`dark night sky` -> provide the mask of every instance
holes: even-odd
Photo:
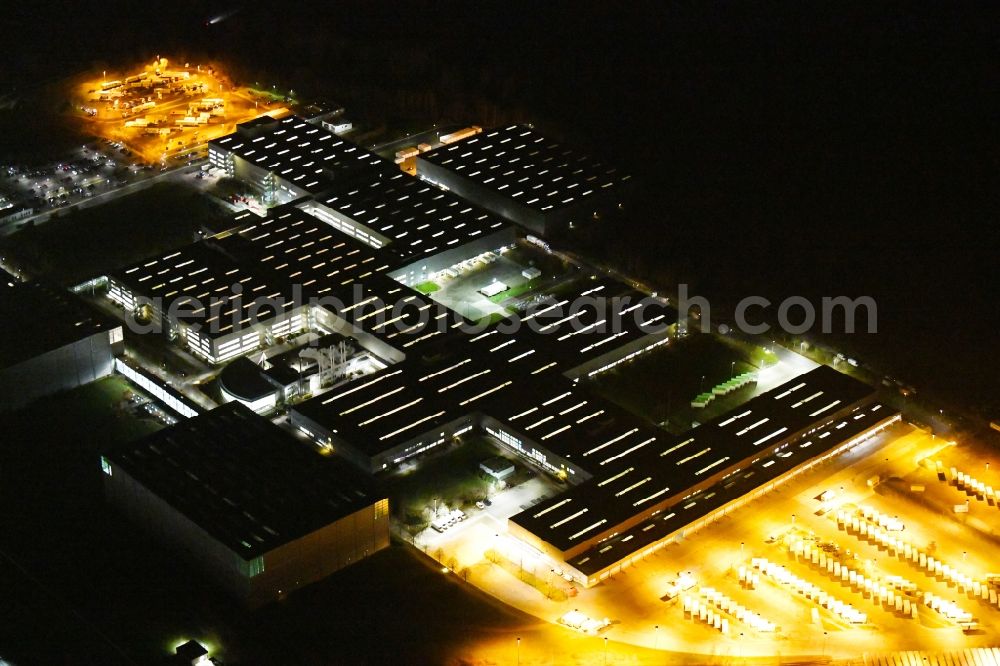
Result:
[[[57,75],[61,69],[176,52],[224,56],[255,75],[266,72],[303,89],[325,90],[354,110],[407,105],[389,91],[435,91],[438,106],[457,120],[477,120],[475,102],[483,100],[618,162],[637,176],[641,185],[631,227],[649,261],[711,293],[740,297],[759,289],[771,295],[870,294],[880,301],[881,335],[848,343],[887,362],[898,374],[921,385],[933,383],[980,406],[1000,407],[996,262],[1000,132],[998,20],[990,3],[941,3],[930,12],[917,3],[852,3],[836,2],[732,3],[392,2],[268,3],[264,9],[245,9],[213,27],[202,22],[237,5],[178,0],[170,3],[129,3],[97,13],[83,4],[67,9],[21,2],[7,9],[7,79]]]

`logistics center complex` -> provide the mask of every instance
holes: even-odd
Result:
[[[564,147],[521,125],[482,132],[417,156],[417,177],[325,129],[294,116],[279,120],[260,118],[209,144],[211,164],[255,185],[272,206],[263,217],[245,211],[234,216],[228,226],[191,245],[125,267],[108,276],[110,299],[127,311],[161,325],[170,338],[210,364],[222,364],[254,352],[255,357],[301,336],[349,341],[352,371],[305,387],[291,371],[279,396],[301,398],[289,404],[289,423],[323,449],[351,462],[361,476],[378,475],[469,432],[486,432],[514,455],[566,484],[561,492],[508,518],[508,533],[551,559],[581,585],[595,586],[618,568],[715,519],[814,464],[853,447],[900,417],[876,400],[873,388],[822,366],[755,397],[741,407],[679,435],[671,434],[582,389],[578,380],[669,342],[678,314],[662,299],[651,298],[611,279],[594,276],[517,314],[517,331],[506,321],[474,324],[413,287],[470,257],[504,250],[527,232],[546,236],[593,219],[620,205],[630,177]],[[109,460],[143,484],[144,473],[136,448]],[[257,396],[242,401],[259,412],[274,407],[276,399]],[[266,418],[243,409],[225,413],[242,423]],[[195,418],[208,420],[225,407]],[[225,455],[241,455],[234,445]]]
[[[389,545],[388,500],[377,492],[371,479],[340,459],[316,457],[285,431],[235,401],[158,432],[142,440],[117,447],[101,459],[107,498],[159,537],[186,550],[214,580],[250,606],[259,605],[326,576]]]

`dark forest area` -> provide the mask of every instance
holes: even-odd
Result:
[[[160,56],[223,61],[236,79],[294,89],[307,97],[337,100],[365,127],[422,127],[447,122],[492,125],[529,121],[547,133],[617,164],[635,176],[635,191],[626,214],[573,241],[666,291],[684,281],[725,308],[746,295],[871,296],[879,303],[879,334],[843,336],[832,341],[881,369],[988,415],[1000,411],[995,267],[1000,146],[997,13],[988,3],[952,5],[841,3],[480,3],[416,1],[270,4],[254,8],[180,1],[142,6],[126,3],[94,13],[82,5],[20,5],[5,20],[13,45],[5,74],[5,92],[21,90],[77,71]]]

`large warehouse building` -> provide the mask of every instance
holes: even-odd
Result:
[[[340,137],[328,129],[310,123],[298,116],[291,116],[278,120],[265,115],[252,121],[238,125],[235,133],[209,142],[209,160],[211,165],[222,169],[230,176],[242,179],[255,187],[268,205],[285,203],[326,189],[339,179],[349,179],[384,162],[380,157]]]
[[[384,165],[365,178],[337,186],[316,197],[315,202],[303,205],[304,209],[342,231],[379,247],[386,244],[393,257],[390,276],[407,285],[415,285],[427,280],[436,273],[472,256],[509,245],[516,240],[516,228],[503,219],[457,196],[402,172],[390,165]]]
[[[244,129],[215,143],[217,155],[253,162],[286,185],[286,197],[302,199],[271,209],[264,218],[241,212],[226,229],[196,244],[119,270],[109,277],[110,297],[128,310],[145,309],[166,322],[191,351],[213,363],[225,362],[303,331],[348,336],[379,362],[365,375],[340,382],[289,409],[290,424],[367,475],[393,469],[468,432],[488,433],[513,455],[567,483],[565,491],[509,518],[509,533],[587,587],[812,465],[859,444],[900,417],[876,402],[872,388],[826,367],[816,368],[681,436],[669,434],[581,388],[580,381],[670,342],[677,313],[663,301],[596,274],[562,283],[549,298],[533,297],[511,331],[507,321],[471,330],[457,313],[431,301],[413,287],[445,267],[514,241],[515,230],[498,215],[545,236],[617,202],[630,178],[518,126],[478,133],[418,157],[421,180],[353,150],[295,118]],[[267,409],[275,399],[269,385],[248,386],[228,375],[222,383],[237,400]],[[277,302],[254,321],[246,294]],[[217,536],[231,550],[207,549],[225,559],[241,550]],[[211,295],[221,297],[216,313],[200,302]],[[248,588],[246,580],[229,571],[233,587]],[[176,304],[195,306],[178,315]],[[243,298],[230,297],[236,283]]]
[[[306,163],[287,154],[277,156],[290,161],[293,171],[279,170],[298,185],[302,193],[324,189],[324,194],[271,208],[263,219],[247,211],[235,215],[220,231],[198,242],[121,268],[108,275],[109,298],[129,313],[146,318],[198,356],[212,363],[223,363],[304,331],[339,332],[355,337],[376,356],[391,363],[403,359],[402,342],[389,344],[369,324],[355,325],[366,318],[361,311],[341,311],[325,303],[355,303],[355,285],[388,303],[398,300],[401,284],[411,285],[460,260],[510,245],[517,239],[514,225],[457,197],[399,171],[390,163],[353,159],[336,171],[339,179],[322,177],[329,166],[314,174],[318,180],[304,181],[302,170]],[[296,131],[301,144],[322,141],[312,134],[325,131],[307,123],[287,119],[265,123],[261,139]],[[408,297],[415,309],[426,310],[430,303],[413,291]],[[219,140],[224,146],[237,138],[255,142],[239,132]],[[247,155],[244,147],[234,148],[231,156]],[[299,150],[310,151],[310,146],[297,144]],[[259,307],[262,298],[272,306]]]
[[[377,326],[365,317],[364,304],[352,308],[363,296],[394,304],[405,287],[383,275],[391,268],[394,254],[371,247],[292,205],[272,209],[266,218],[251,216],[234,229],[115,271],[108,276],[108,297],[128,312],[149,318],[171,337],[177,339],[193,353],[212,363],[221,363],[274,344],[280,340],[307,330],[342,333],[355,337],[378,357],[388,361],[401,361],[402,353],[371,332]],[[406,315],[431,307],[418,293],[406,291],[414,306]]]
[[[631,177],[614,167],[600,162],[543,136],[527,125],[513,125],[488,131],[419,155],[416,159],[417,173],[421,178],[446,188],[520,225],[533,233],[548,237],[574,225],[581,224],[604,211],[616,209],[622,202]]]
[[[453,330],[424,341],[417,354],[409,355],[405,361],[295,406],[290,413],[292,423],[319,442],[329,445],[364,469],[375,472],[396,467],[400,463],[481,425],[490,432],[496,405],[546,400],[547,394],[577,394],[572,380],[580,368],[610,365],[623,358],[667,343],[667,327],[675,321],[675,312],[660,302],[650,302],[640,313],[639,294],[611,281],[596,281],[575,294],[570,292],[534,315],[525,316],[525,324],[516,334],[507,334],[494,327],[477,334]],[[587,475],[578,463],[558,454],[551,443],[576,438],[589,424],[571,433],[553,433],[547,447],[513,447],[515,451],[555,475]],[[601,312],[599,307],[567,307],[604,293],[620,317],[617,324],[608,321],[617,316]],[[536,333],[526,322],[535,317],[541,325]]]
[[[576,457],[589,458],[585,465],[593,474],[585,482],[510,518],[509,532],[554,559],[564,562],[577,580],[590,587],[633,560],[641,558],[767,492],[794,475],[864,441],[900,418],[897,412],[875,401],[873,388],[823,365],[759,396],[731,412],[678,436],[635,425],[616,436],[573,443]],[[516,414],[506,421],[524,422]],[[622,425],[607,434],[617,434]]]
[[[251,607],[268,603],[389,546],[388,500],[376,491],[369,477],[339,459],[321,457],[276,425],[234,402],[107,452],[101,459],[106,496],[114,506],[168,543],[182,550],[213,580]]]
[[[0,410],[18,408],[37,398],[82,385],[112,374],[115,355],[124,351],[122,324],[95,311],[73,294],[52,285],[36,281],[28,283],[13,283],[5,287],[0,298],[0,321],[7,322],[0,345]]]
[[[578,389],[566,375],[573,367],[553,344],[559,337],[503,336],[494,330],[466,340],[452,338],[441,342],[448,348],[393,366],[295,406],[291,412],[292,424],[370,473],[385,470],[472,431],[488,433],[513,454],[571,484],[567,491],[510,518],[508,532],[548,558],[583,585],[594,585],[634,558],[642,557],[753,498],[800,471],[861,442],[899,418],[899,414],[875,401],[872,388],[823,365],[759,396],[730,413],[676,437],[650,425],[599,398]],[[571,336],[578,351],[595,344],[595,336]]]

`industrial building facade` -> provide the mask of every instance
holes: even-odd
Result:
[[[875,401],[872,388],[822,366],[755,398],[737,410],[678,436],[651,425],[579,387],[579,381],[672,342],[678,314],[664,301],[597,274],[565,287],[505,322],[470,328],[458,313],[436,304],[412,287],[456,261],[512,243],[520,234],[499,216],[544,236],[619,202],[630,177],[517,125],[473,134],[417,156],[418,179],[327,131],[295,117],[257,123],[213,143],[213,161],[253,162],[256,176],[278,178],[296,201],[271,209],[263,219],[241,214],[237,223],[193,246],[122,269],[110,277],[111,299],[132,310],[137,297],[198,300],[240,285],[239,292],[275,298],[280,303],[253,322],[242,299],[222,298],[221,311],[167,317],[191,350],[211,362],[224,362],[303,330],[350,337],[379,361],[373,370],[290,406],[290,425],[367,476],[387,471],[472,432],[488,433],[508,451],[567,484],[565,491],[509,518],[508,533],[562,566],[578,583],[594,586],[615,570],[804,469],[857,444],[899,417]],[[229,393],[251,406],[274,395],[269,387],[238,389],[229,381]]]
[[[872,388],[823,365],[749,401],[740,408],[681,435],[672,435],[576,388],[572,381],[550,371],[531,373],[546,365],[539,358],[501,377],[494,370],[526,351],[514,347],[487,366],[464,354],[453,354],[431,365],[409,361],[292,407],[290,420],[306,434],[369,473],[378,473],[471,432],[488,433],[509,453],[569,484],[567,490],[509,518],[507,532],[556,563],[579,583],[591,587],[635,558],[644,556],[769,490],[796,474],[866,440],[900,418],[898,413],[876,401]]]
[[[514,125],[487,131],[415,156],[417,172],[420,178],[444,187],[523,227],[533,233],[549,237],[622,205],[631,176],[543,136],[527,125]]]
[[[14,283],[4,290],[0,303],[0,320],[13,324],[5,328],[4,339],[0,346],[0,410],[15,409],[41,397],[86,384],[113,373],[115,356],[124,351],[122,324],[94,311],[73,294],[43,282]]]
[[[294,115],[281,120],[262,118],[239,126],[236,133],[209,143],[212,162],[259,188],[272,203],[289,202],[271,208],[262,219],[246,211],[234,216],[231,222],[198,242],[117,270],[108,275],[108,297],[127,313],[149,319],[153,326],[212,364],[223,363],[304,332],[342,332],[357,337],[374,355],[394,363],[404,358],[398,344],[386,345],[384,336],[371,335],[370,326],[354,326],[353,316],[325,303],[354,303],[354,284],[389,301],[402,285],[413,285],[467,257],[509,246],[517,240],[516,228],[508,222],[456,196],[401,172],[392,163]],[[281,305],[268,310],[254,306],[262,299]]]
[[[388,499],[377,492],[369,478],[341,460],[322,457],[273,424],[238,403],[231,403],[168,428],[137,442],[122,445],[105,453],[101,460],[106,495],[110,503],[165,542],[181,550],[204,574],[251,607],[270,602],[373,554],[389,544]]]
[[[703,527],[730,511],[765,494],[793,476],[864,442],[899,419],[899,413],[876,401],[871,387],[821,366],[755,398],[727,414],[680,435],[649,437],[630,451],[615,453],[602,449],[603,442],[583,453],[588,456],[601,450],[592,477],[572,489],[509,518],[508,532],[551,558],[564,563],[576,580],[587,586],[595,585],[627,564]]]

